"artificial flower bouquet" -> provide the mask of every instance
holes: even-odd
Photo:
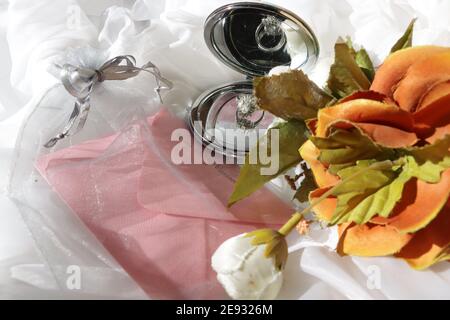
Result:
[[[267,131],[267,139],[271,140],[271,131],[279,130],[279,171],[273,175],[260,175],[261,163],[251,164],[246,160],[229,201],[230,206],[246,197],[275,177],[300,164],[304,170],[302,174],[290,179],[296,191],[294,198],[300,201],[309,200],[309,206],[300,212],[294,213],[290,220],[279,230],[263,229],[229,239],[216,252],[212,259],[213,268],[217,271],[219,280],[232,298],[275,298],[281,286],[282,270],[288,256],[285,236],[297,226],[301,233],[306,232],[308,224],[315,222],[338,227],[339,241],[336,250],[340,255],[350,255],[367,257],[391,255],[405,260],[413,269],[423,270],[450,257],[450,48],[434,46],[411,46],[414,21],[393,47],[390,54],[376,70],[364,48],[357,50],[350,41],[339,41],[335,46],[335,60],[331,68],[326,88],[322,89],[311,81],[300,71],[293,71],[254,80],[254,90],[260,108],[284,120]],[[222,263],[227,257],[229,262],[227,269]]]

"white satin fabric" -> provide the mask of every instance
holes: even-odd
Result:
[[[46,72],[49,62],[63,53],[66,48],[90,45],[104,50],[108,55],[133,54],[140,65],[150,59],[160,68],[163,74],[174,82],[174,89],[166,97],[165,103],[180,114],[201,92],[216,85],[243,78],[243,76],[227,68],[209,52],[203,41],[203,21],[211,11],[231,0],[98,0],[94,1],[84,0],[0,0],[0,173],[3,178],[8,176],[14,146],[20,126],[27,114],[56,81]],[[301,238],[294,234],[289,237],[290,255],[286,271],[285,283],[279,298],[294,299],[428,299],[450,298],[450,268],[446,262],[423,272],[412,271],[404,262],[391,258],[362,258],[340,257],[329,249],[336,241],[334,231],[314,229],[308,238]],[[398,0],[392,1],[350,0],[344,1],[322,0],[273,0],[272,2],[295,12],[310,24],[320,41],[321,55],[317,66],[310,76],[320,84],[326,80],[329,66],[333,59],[333,45],[338,37],[350,35],[356,44],[363,44],[379,64],[382,60],[413,17],[418,17],[415,30],[414,43],[450,45],[450,28],[448,22],[449,2],[445,0]],[[0,298],[146,298],[143,293],[77,219],[63,222],[70,225],[72,232],[85,235],[85,243],[78,248],[88,247],[112,267],[104,270],[92,270],[92,276],[85,280],[97,284],[97,290],[88,292],[80,290],[72,294],[64,293],[52,279],[51,273],[55,267],[48,264],[47,256],[58,252],[43,252],[33,239],[22,219],[15,204],[6,196],[7,177],[0,180]]]

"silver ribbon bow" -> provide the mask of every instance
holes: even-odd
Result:
[[[84,126],[90,109],[90,100],[91,94],[96,84],[108,80],[123,80],[135,77],[142,71],[148,72],[154,76],[157,85],[155,90],[162,104],[161,90],[172,88],[172,83],[163,77],[157,67],[151,61],[140,67],[136,67],[136,61],[134,57],[130,55],[123,55],[111,59],[106,62],[98,69],[92,69],[74,66],[70,64],[59,65],[55,65],[60,71],[60,75],[62,83],[65,88],[70,94],[76,98],[74,108],[66,125],[60,133],[51,139],[44,145],[47,149],[53,147],[58,141],[75,134],[81,130]],[[72,129],[76,126],[76,130]]]

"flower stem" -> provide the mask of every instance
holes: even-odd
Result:
[[[303,211],[301,212],[295,212],[292,216],[278,231],[280,233],[285,236],[287,236],[292,230],[301,220],[303,216]]]
[[[326,192],[318,198],[310,203],[311,204],[300,212],[295,212],[292,216],[278,231],[280,233],[285,236],[289,234],[301,220],[303,216],[310,212],[315,206],[327,198],[334,193],[336,189],[340,187],[342,184],[347,182],[355,178],[361,174],[369,170],[384,170],[392,168],[394,165],[393,161],[388,160],[384,161],[378,162],[372,164],[367,167],[360,170],[341,180]]]

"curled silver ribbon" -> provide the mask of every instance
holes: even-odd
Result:
[[[62,83],[65,88],[70,94],[76,98],[74,108],[66,125],[63,129],[61,133],[50,139],[43,147],[50,148],[55,146],[58,141],[75,134],[81,130],[85,125],[90,108],[90,96],[96,84],[108,80],[123,80],[135,77],[142,71],[150,73],[155,77],[156,85],[155,91],[157,94],[161,103],[163,102],[161,96],[161,90],[172,89],[172,83],[161,75],[160,71],[151,61],[141,67],[137,67],[135,58],[130,55],[123,55],[111,59],[106,62],[98,69],[92,69],[74,66],[70,64],[59,65],[55,65],[60,71],[60,75]],[[76,130],[72,129],[76,126]]]

